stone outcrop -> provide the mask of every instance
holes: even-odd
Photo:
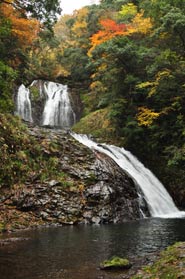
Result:
[[[9,219],[12,212],[26,220],[25,226],[43,224],[62,224],[93,223],[97,224],[106,223],[116,223],[139,218],[141,217],[139,204],[140,199],[137,193],[135,184],[129,176],[110,158],[104,154],[90,150],[75,140],[66,132],[54,130],[37,128],[30,128],[30,136],[34,136],[39,141],[43,136],[48,140],[58,142],[61,147],[61,150],[56,151],[56,155],[60,161],[61,173],[65,173],[67,179],[60,181],[55,180],[45,181],[41,181],[35,176],[22,187],[16,187],[10,192],[1,193],[0,206],[4,211],[10,210]],[[21,228],[24,227],[24,222],[22,222]]]

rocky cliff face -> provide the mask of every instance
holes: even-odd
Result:
[[[12,229],[12,222],[15,229],[40,224],[62,224],[91,223],[116,223],[134,219],[140,218],[140,210],[139,206],[140,200],[137,193],[135,184],[120,168],[111,158],[104,154],[93,152],[74,140],[67,132],[37,128],[31,128],[29,132],[31,136],[36,138],[38,142],[44,139],[44,141],[54,141],[57,146],[54,152],[59,161],[61,174],[65,174],[65,180],[49,180],[41,181],[37,175],[33,176],[31,180],[26,182],[24,187],[16,186],[10,191],[5,191],[1,194],[0,203],[1,213],[1,222],[6,221],[8,228]],[[144,209],[147,213],[147,208],[144,204]],[[46,149],[42,152],[48,152]]]

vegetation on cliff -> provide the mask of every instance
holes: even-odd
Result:
[[[43,139],[37,142],[35,138],[30,136],[26,127],[26,126],[21,123],[20,119],[16,118],[11,115],[6,115],[0,114],[0,152],[1,156],[0,169],[0,188],[7,187],[15,186],[16,184],[21,185],[21,183],[25,183],[26,180],[32,180],[36,178],[42,181],[48,179],[56,179],[63,178],[63,175],[59,171],[59,164],[58,159],[55,155],[57,151],[57,144],[51,141],[47,141],[43,136]]]

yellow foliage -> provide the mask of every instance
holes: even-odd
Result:
[[[98,93],[102,92],[105,92],[106,90],[106,88],[101,81],[95,81],[91,83],[90,88],[91,90],[97,92],[95,93],[100,92]]]
[[[121,9],[118,14],[120,15],[120,17],[124,19],[125,18],[131,17],[136,15],[137,11],[137,6],[132,3],[128,3],[128,4],[122,6]]]
[[[154,111],[149,109],[145,107],[140,107],[139,109],[138,107],[139,113],[137,115],[137,119],[139,127],[140,126],[150,126],[154,121],[156,119],[160,116],[161,113],[155,112]]]
[[[88,14],[89,12],[87,8],[83,8],[81,9],[76,11],[75,16],[75,21],[71,29],[73,33],[76,38],[83,38],[88,37],[87,25],[88,19]],[[87,45],[86,41],[83,41],[83,45],[80,46],[86,48],[87,46]]]
[[[151,82],[149,81],[148,81],[141,83],[136,86],[137,89],[142,89],[147,88],[149,89],[148,96],[149,97],[150,97],[158,92],[157,91],[157,90],[159,86],[161,81],[164,79],[169,78],[171,75],[171,71],[168,69],[164,69],[166,70],[160,71],[158,72],[155,77],[155,80]]]
[[[103,72],[107,70],[107,64],[106,63],[102,63],[98,68],[99,73],[100,72]]]
[[[135,17],[133,18],[132,23],[129,28],[129,34],[137,33],[146,34],[151,30],[152,26],[151,20],[150,18],[146,18],[143,16],[144,12],[142,11],[141,13],[137,13]]]
[[[166,78],[170,77],[171,73],[170,70],[166,69],[162,71],[161,71],[156,74],[156,79],[153,83],[153,89],[152,87],[148,95],[150,97],[155,94],[156,94],[157,90],[158,87],[161,81],[162,80]]]
[[[141,83],[136,86],[136,88],[141,89],[150,87],[154,85],[154,82],[151,82],[147,81],[142,83]]]
[[[158,72],[156,76],[156,80],[159,81],[162,79],[163,79],[170,76],[171,75],[171,71],[169,69],[165,69],[165,70]]]

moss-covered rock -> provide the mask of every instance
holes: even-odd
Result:
[[[129,269],[131,266],[131,264],[128,259],[117,257],[119,256],[115,256],[108,260],[105,260],[104,262],[100,264],[100,268],[103,270],[110,270],[125,269]]]

